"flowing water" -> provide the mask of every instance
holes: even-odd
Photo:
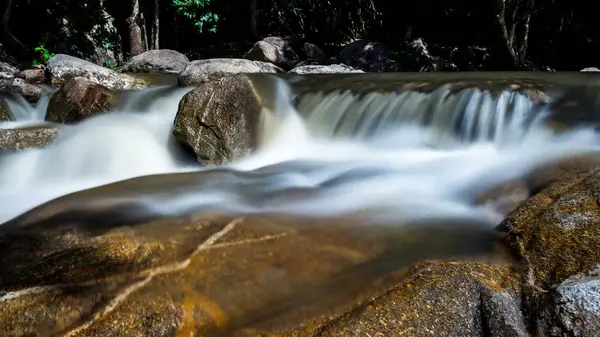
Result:
[[[51,96],[56,90],[47,85],[41,85],[45,92],[36,104],[30,104],[23,96],[11,95],[3,98],[11,119],[10,121],[4,121],[0,122],[0,128],[9,129],[46,124],[45,120],[46,112]]]
[[[141,206],[144,211],[153,214],[196,212],[259,214],[287,214],[322,218],[352,215],[401,223],[407,221],[433,219],[478,219],[489,225],[497,224],[503,215],[494,209],[475,204],[475,199],[481,193],[508,180],[522,176],[539,165],[569,156],[599,150],[599,137],[590,129],[578,129],[556,134],[541,122],[549,113],[545,105],[537,105],[521,94],[506,91],[494,96],[483,90],[467,89],[453,95],[445,85],[431,93],[406,92],[393,94],[372,93],[358,97],[348,92],[317,93],[304,95],[297,100],[297,109],[291,104],[293,93],[284,81],[274,79],[271,95],[278,101],[265,107],[262,115],[260,131],[261,146],[252,154],[219,168],[207,168],[184,161],[173,145],[172,124],[180,99],[189,89],[156,88],[132,94],[118,110],[87,119],[75,125],[64,125],[57,139],[48,147],[2,155],[0,169],[0,221],[6,221],[44,202],[69,193],[140,176],[88,194],[82,193],[63,202],[72,208],[128,202]],[[278,198],[284,191],[311,191],[292,198]]]

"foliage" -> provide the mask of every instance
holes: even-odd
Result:
[[[35,58],[32,62],[32,66],[35,66],[39,64],[44,65],[48,63],[49,59],[56,55],[55,54],[48,51],[44,45],[43,44],[39,44],[38,46],[34,48],[34,51],[38,53],[38,57]]]
[[[105,67],[111,69],[111,70],[115,70],[117,66],[114,62],[110,60],[106,60],[104,64]]]
[[[210,11],[211,0],[173,0],[173,5],[181,15],[192,22],[195,27],[202,33],[205,29],[209,32],[216,32],[216,23],[219,19],[219,15]]]
[[[500,28],[503,20],[511,41],[525,41],[523,32],[528,26],[529,36],[523,54],[530,63],[549,66],[558,70],[576,70],[591,66],[600,66],[600,24],[592,2],[561,0],[408,0],[402,2],[402,10],[397,9],[397,1],[377,0],[158,0],[160,23],[159,34],[160,48],[178,50],[196,58],[219,57],[242,57],[259,38],[271,35],[283,37],[292,43],[295,50],[301,53],[303,42],[309,42],[318,45],[330,56],[334,56],[344,44],[359,39],[380,41],[394,52],[405,70],[418,70],[415,59],[410,53],[410,42],[422,37],[433,56],[449,58],[462,69],[512,70],[514,66],[500,64],[497,59],[512,55]],[[129,26],[125,23],[132,11],[132,1],[102,0],[58,0],[54,2],[43,0],[14,0],[8,24],[9,31],[22,43],[13,43],[0,33],[1,45],[12,55],[17,55],[28,63],[35,58],[34,64],[44,64],[51,55],[49,51],[69,54],[111,67],[118,66],[129,57],[125,54],[130,48]],[[155,13],[155,0],[139,0],[144,36],[142,40],[150,41]],[[105,63],[106,59],[113,60],[114,65]],[[31,29],[32,24],[44,29]]]

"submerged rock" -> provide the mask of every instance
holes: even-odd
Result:
[[[117,93],[104,86],[81,77],[76,77],[71,79],[60,89],[53,95],[49,102],[46,117],[47,121],[62,123],[70,123],[78,121],[90,116],[96,115],[104,112],[114,106],[117,102]]]
[[[30,148],[37,148],[44,147],[51,143],[58,134],[59,132],[58,128],[43,126],[35,127],[9,129],[0,129],[0,150],[20,150]]]
[[[10,109],[5,99],[5,98],[0,97],[0,121],[11,121],[11,118]]]

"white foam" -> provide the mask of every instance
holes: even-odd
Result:
[[[578,130],[558,136],[542,128],[530,130],[522,141],[499,144],[497,140],[480,140],[468,145],[448,149],[428,146],[440,138],[426,126],[407,124],[365,139],[316,137],[292,106],[279,106],[280,111],[267,111],[262,147],[252,155],[225,166],[241,173],[269,168],[269,174],[195,185],[174,193],[151,194],[138,200],[154,212],[173,213],[194,210],[217,212],[298,214],[319,217],[359,214],[366,217],[402,221],[436,218],[477,217],[495,223],[503,216],[473,204],[473,195],[508,180],[523,175],[538,165],[572,155],[598,150],[598,137],[590,130]],[[66,193],[142,175],[187,171],[191,168],[178,163],[168,146],[172,122],[179,100],[186,91],[182,90],[153,103],[146,113],[122,111],[90,118],[74,126],[66,127],[53,144],[43,149],[33,149],[13,154],[2,159],[0,170],[0,220],[7,220],[36,205]],[[278,193],[300,188],[307,189],[311,192],[291,199],[279,199],[272,197]],[[337,113],[335,106],[329,105],[332,114]],[[489,121],[485,121],[487,127],[492,127]]]

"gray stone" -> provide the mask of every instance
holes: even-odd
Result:
[[[198,60],[190,62],[180,74],[178,80],[181,86],[196,86],[208,82],[221,79],[223,77],[243,73],[281,73],[284,71],[273,64],[266,62],[254,61],[243,59],[238,59],[219,58],[215,59]]]
[[[255,43],[251,50],[246,54],[246,58],[256,61],[269,62],[288,69],[298,62],[299,58],[296,52],[295,52],[287,41],[279,37],[271,36]]]
[[[59,88],[66,84],[69,80],[75,77],[83,77],[91,81],[105,86],[111,89],[140,89],[148,86],[149,84],[126,74],[121,74],[109,69],[79,58],[63,54],[57,54],[49,60],[46,70],[49,79],[52,85]]]
[[[161,49],[159,50],[151,50],[135,56],[128,61],[123,67],[123,72],[144,73],[165,73],[178,74],[184,69],[189,62],[189,59],[184,55],[176,51],[167,49]]]
[[[297,67],[289,71],[288,73],[295,74],[319,74],[342,73],[364,73],[364,71],[356,69],[347,65],[343,64],[334,64],[332,65],[306,65]]]
[[[19,70],[15,67],[8,63],[3,61],[0,61],[0,79],[4,78],[5,79],[9,79],[14,77],[18,74]]]
[[[553,298],[555,313],[558,325],[553,332],[558,336],[592,337],[600,335],[600,270],[597,270],[590,275],[572,277],[566,280],[556,287]]]
[[[48,121],[60,123],[70,123],[79,121],[88,117],[103,113],[115,105],[118,98],[116,93],[105,86],[93,82],[82,77],[75,77],[68,82],[52,96],[49,102],[47,110],[46,119]]]
[[[36,102],[40,99],[44,92],[42,88],[36,85],[28,83],[24,80],[20,78],[15,78],[11,79],[0,79],[0,92],[23,96],[26,100],[32,103]]]

